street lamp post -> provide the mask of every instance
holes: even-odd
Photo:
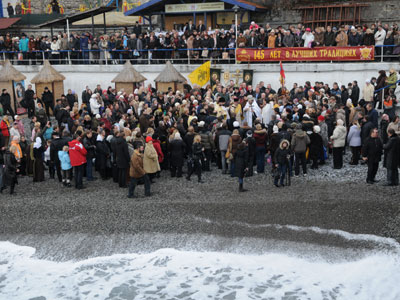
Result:
[[[233,9],[235,13],[235,50],[234,48],[235,54],[235,64],[237,63],[236,56],[237,41],[238,33],[238,25],[237,14],[239,10],[239,8],[236,4],[235,6],[234,4]]]

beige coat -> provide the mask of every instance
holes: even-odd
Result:
[[[144,169],[147,174],[151,174],[160,171],[160,166],[158,160],[158,155],[152,143],[147,143],[145,147],[144,153],[143,162]]]
[[[396,124],[394,122],[390,122],[392,123],[389,123],[387,130],[388,131],[389,129],[393,129],[397,135],[400,135],[400,122]]]
[[[362,91],[363,93],[363,97],[367,103],[373,101],[374,91],[375,89],[373,85],[371,84],[367,84],[369,85],[365,85]]]

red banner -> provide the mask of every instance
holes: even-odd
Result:
[[[240,48],[236,49],[236,57],[238,62],[245,62],[290,61],[359,61],[366,60],[364,61],[374,60],[374,46],[358,46],[356,47],[327,47],[305,48],[270,48],[266,49],[246,48]]]

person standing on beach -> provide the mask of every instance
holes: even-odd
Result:
[[[144,146],[140,143],[135,144],[135,149],[130,161],[130,167],[129,174],[131,178],[129,186],[128,198],[134,198],[134,193],[137,182],[143,179],[145,187],[145,196],[150,196],[150,182],[149,178],[144,169],[143,162]]]
[[[75,135],[75,139],[69,142],[68,141],[69,148],[69,152],[71,165],[74,169],[75,183],[75,188],[78,189],[84,189],[82,180],[83,174],[83,168],[86,162],[86,160],[87,150],[86,150],[81,142],[82,140],[82,132],[78,130]]]
[[[367,183],[372,184],[376,183],[375,177],[378,170],[379,164],[382,155],[383,147],[382,143],[379,137],[378,129],[375,128],[371,130],[370,136],[365,142],[362,149],[362,156],[364,161],[367,161],[368,167]]]
[[[391,127],[388,131],[388,142],[383,145],[385,152],[385,166],[387,170],[387,181],[386,186],[395,186],[399,185],[398,169],[400,161],[400,139],[395,132]]]

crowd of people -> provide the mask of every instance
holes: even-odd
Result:
[[[121,64],[128,60],[134,63],[163,63],[168,59],[173,59],[175,63],[200,62],[211,58],[228,62],[234,62],[236,47],[243,48],[261,48],[297,47],[346,46],[376,46],[376,53],[378,57],[382,50],[386,60],[398,59],[400,52],[400,31],[397,24],[392,25],[379,23],[370,25],[359,25],[355,26],[343,25],[338,28],[329,26],[325,28],[319,27],[312,30],[301,24],[287,28],[280,26],[273,28],[268,24],[263,27],[253,22],[248,26],[239,26],[237,41],[235,32],[236,28],[234,23],[228,28],[217,28],[213,30],[207,30],[201,19],[197,26],[190,21],[182,27],[182,31],[175,30],[164,32],[146,31],[137,23],[129,30],[125,27],[123,31],[108,35],[93,36],[90,32],[72,32],[69,37],[64,31],[52,36],[12,36],[9,32],[4,36],[0,36],[0,53],[4,52],[5,56],[11,60],[17,61],[21,64],[37,64],[42,63],[43,59],[50,59],[53,64],[64,64],[70,61],[74,64],[102,64],[106,63]]]
[[[348,146],[352,154],[350,166],[365,162],[368,166],[367,184],[373,184],[383,153],[384,165],[387,169],[387,186],[399,185],[398,170],[400,159],[400,124],[396,109],[397,72],[392,68],[388,77],[383,70],[379,72],[379,77],[368,79],[360,88],[356,81],[340,86],[336,82],[331,86],[325,82],[306,83],[302,86],[295,84],[291,90],[283,86],[276,92],[270,85],[260,82],[254,87],[243,82],[237,87],[232,80],[226,87],[220,83],[202,88],[185,84],[182,91],[169,90],[164,93],[153,88],[151,84],[139,87],[130,95],[123,90],[117,91],[111,87],[104,89],[99,85],[92,91],[87,87],[82,93],[80,102],[77,95],[70,90],[54,101],[54,96],[48,88],[38,97],[29,84],[24,100],[29,112],[30,126],[10,111],[8,90],[3,90],[0,99],[4,112],[0,126],[0,186],[2,191],[9,185],[11,195],[20,176],[32,176],[34,182],[45,181],[45,168],[49,173],[49,180],[56,178],[67,188],[73,184],[78,189],[84,189],[83,176],[87,179],[87,184],[96,179],[95,170],[103,181],[111,178],[122,188],[128,188],[128,197],[135,197],[134,191],[137,183],[144,183],[146,196],[150,196],[150,185],[159,180],[161,185],[160,172],[169,172],[171,177],[185,177],[189,182],[194,173],[199,183],[207,181],[207,174],[210,170],[218,168],[224,176],[238,177],[240,193],[244,191],[244,178],[272,171],[275,187],[282,187],[289,182],[292,176],[307,176],[308,168],[317,169],[332,156],[333,168],[340,169],[347,162],[343,162],[344,152]],[[379,115],[377,108],[383,109],[383,114]],[[383,90],[378,89],[385,86],[390,86]]]

